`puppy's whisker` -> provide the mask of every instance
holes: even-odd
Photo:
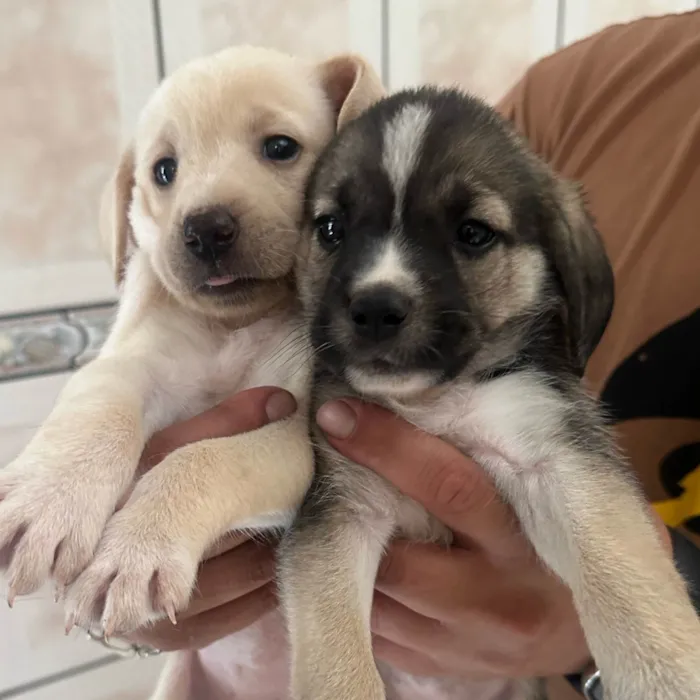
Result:
[[[301,359],[300,368],[310,362],[325,351],[334,347],[333,343],[327,342],[317,348],[312,348],[308,347],[303,349],[295,355],[287,359],[284,364],[287,365],[292,361]]]
[[[274,364],[281,356],[285,354],[288,349],[296,344],[304,342],[304,337],[298,329],[294,329],[285,337],[280,345],[267,362]]]

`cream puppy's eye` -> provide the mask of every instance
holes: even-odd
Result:
[[[274,135],[264,140],[262,150],[264,158],[273,161],[283,162],[284,161],[290,161],[296,158],[301,149],[300,144],[290,137],[282,135]]]
[[[468,219],[461,224],[457,232],[457,245],[465,253],[474,255],[482,253],[489,249],[498,239],[498,234],[490,227],[485,223],[472,219]]]
[[[314,220],[314,228],[321,244],[326,250],[331,250],[340,244],[344,236],[344,229],[341,223],[336,217],[329,215],[323,215]]]
[[[167,157],[158,160],[153,167],[153,174],[156,184],[161,187],[166,187],[170,185],[175,181],[177,170],[177,161],[171,157]]]

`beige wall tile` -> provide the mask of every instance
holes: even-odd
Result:
[[[565,40],[567,44],[585,37],[613,24],[628,22],[646,16],[654,16],[690,10],[696,8],[696,0],[568,0],[565,21]]]
[[[466,2],[462,0],[421,0],[419,40],[421,80],[446,85],[458,85],[470,90],[492,102],[500,98],[510,85],[516,81],[533,59],[536,51],[534,13],[536,4],[534,0],[499,0],[495,2]]]
[[[17,599],[12,610],[4,603],[5,593],[3,581],[0,600],[0,694],[14,688],[106,656],[109,652],[77,631],[66,637],[64,633],[64,616],[62,606],[54,603],[48,585],[35,594]]]
[[[133,659],[115,662],[97,669],[39,689],[22,695],[18,700],[146,700],[155,689],[160,671],[164,663],[163,656],[149,659]]]
[[[695,7],[695,0],[588,0],[588,20],[586,30],[586,34],[592,33],[611,24],[630,21],[639,17],[660,15],[675,12],[681,12]]]
[[[319,58],[347,49],[349,45],[348,0],[252,0],[199,0],[201,8],[203,43],[206,52],[217,50],[232,44],[248,43],[268,46],[300,55]]]
[[[102,256],[96,228],[98,195],[115,159],[119,132],[119,120],[108,0],[24,0],[0,3],[0,149],[0,166],[0,272],[30,266],[98,258]]]

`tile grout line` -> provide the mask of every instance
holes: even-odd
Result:
[[[166,71],[165,62],[165,55],[163,37],[162,16],[160,4],[160,0],[152,0],[152,8],[154,35],[154,40],[156,53],[158,80],[161,81],[165,78]]]
[[[110,654],[99,659],[66,669],[62,671],[10,688],[0,692],[0,700],[6,700],[19,697],[26,693],[57,683],[112,664],[116,662],[123,661],[124,657],[118,654]]]
[[[567,0],[557,0],[556,34],[555,43],[555,50],[559,50],[565,45],[566,35],[566,20]]]
[[[103,309],[105,310],[117,307],[117,302],[105,300],[92,303],[61,307],[50,307],[0,315],[0,323],[4,322],[19,321],[45,316],[56,315],[67,315],[71,313],[78,313],[82,312]]]
[[[381,81],[388,90],[390,87],[390,61],[389,57],[390,31],[389,27],[390,23],[390,13],[389,0],[381,0],[381,29],[380,33],[381,49]]]

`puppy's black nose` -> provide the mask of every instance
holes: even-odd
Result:
[[[391,288],[381,288],[365,292],[352,299],[349,308],[349,313],[356,334],[365,339],[377,342],[390,339],[398,334],[410,311],[412,304],[410,298]]]
[[[238,232],[238,225],[236,220],[229,211],[222,207],[216,207],[187,216],[183,224],[183,232],[185,245],[192,254],[201,260],[216,261],[232,247]]]

